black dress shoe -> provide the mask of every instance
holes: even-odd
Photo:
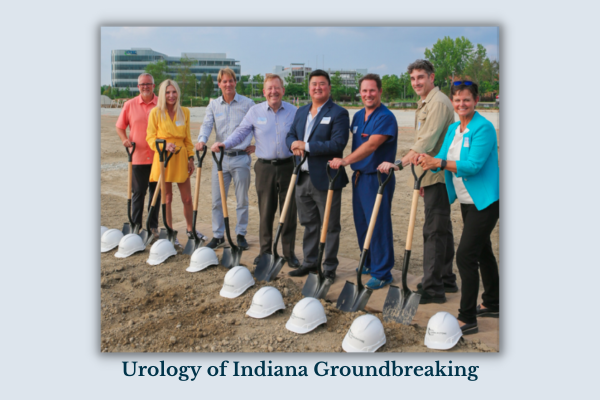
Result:
[[[246,242],[245,236],[237,234],[237,242],[239,247],[243,250],[248,250],[249,246],[247,240]]]
[[[329,271],[324,271],[324,274],[325,278],[330,279],[333,281],[335,280],[336,274],[335,270],[327,270]]]
[[[225,246],[225,242],[224,238],[217,238],[213,237],[211,241],[205,246],[212,249],[214,249],[212,250]]]
[[[421,288],[415,292],[421,295],[421,297],[419,303],[420,304],[426,304],[433,303],[442,304],[446,302],[447,300],[445,296],[433,296],[426,292]]]
[[[458,286],[456,284],[452,285],[447,285],[445,282],[444,284],[444,289],[445,293],[457,293],[459,290]],[[417,290],[422,289],[422,283],[419,283],[417,286]]]
[[[499,311],[494,311],[488,308],[483,309],[482,310],[481,305],[477,305],[476,311],[477,315],[477,317],[482,317],[499,318]]]
[[[300,277],[308,275],[311,272],[317,272],[317,268],[313,266],[303,266],[299,268],[288,273],[289,276]]]
[[[299,261],[295,255],[293,255],[290,257],[285,259],[288,264],[290,268],[295,269],[300,268],[301,265]]]
[[[475,323],[468,323],[460,327],[463,334],[464,335],[466,335],[478,333],[478,329],[477,322],[473,322]]]

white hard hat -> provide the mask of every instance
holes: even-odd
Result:
[[[299,301],[294,308],[291,316],[286,325],[287,329],[293,332],[301,334],[307,333],[313,330],[320,325],[327,322],[327,320],[324,309],[319,300],[311,297],[306,297]]]
[[[229,270],[225,276],[223,286],[220,292],[220,296],[228,298],[235,298],[244,293],[244,291],[255,284],[254,278],[251,273],[246,267],[240,266],[235,266]]]
[[[121,240],[120,239],[118,250],[115,254],[115,257],[120,258],[125,258],[137,252],[144,251],[145,249],[145,244],[141,237],[137,234],[126,234]]]
[[[266,286],[257,291],[253,297],[251,306],[246,313],[249,316],[255,318],[264,318],[271,315],[278,310],[285,309],[285,305],[280,291],[274,287]]]
[[[172,243],[167,239],[160,239],[154,243],[151,248],[149,257],[147,263],[151,265],[156,265],[160,264],[165,261],[168,257],[178,254],[174,247]]]
[[[438,312],[430,318],[425,336],[424,343],[428,348],[442,350],[447,350],[455,346],[462,334],[458,321],[454,316],[446,312]]]
[[[113,249],[119,245],[119,243],[123,236],[122,230],[114,229],[108,229],[101,237],[101,252],[107,252]]]
[[[107,227],[103,226],[101,226],[101,238],[102,236],[108,229]]]
[[[191,257],[190,266],[185,271],[192,272],[197,272],[207,268],[212,265],[218,265],[219,263],[217,256],[213,249],[206,247],[202,247],[195,250]]]
[[[383,326],[380,320],[372,314],[365,314],[355,319],[351,326],[342,343],[342,348],[347,352],[374,352],[386,343],[386,339]]]

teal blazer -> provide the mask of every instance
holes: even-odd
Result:
[[[464,134],[460,155],[460,160],[456,161],[457,169],[456,176],[463,179],[464,184],[475,205],[478,210],[483,210],[499,199],[499,174],[497,136],[493,124],[476,112],[467,127],[470,131]],[[460,121],[449,126],[443,145],[435,158],[446,160],[449,148],[453,141],[457,127],[460,125]],[[445,170],[445,181],[450,203],[454,202],[457,197],[452,178],[452,172]],[[441,169],[431,170],[435,173]]]

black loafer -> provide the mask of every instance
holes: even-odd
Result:
[[[289,276],[298,277],[306,276],[307,275],[311,272],[316,272],[318,268],[311,266],[303,266],[299,268],[288,273]]]
[[[245,236],[241,235],[237,235],[237,242],[239,247],[243,250],[248,250],[249,246],[247,240],[246,242]]]
[[[447,300],[445,296],[440,297],[436,296],[433,296],[426,292],[421,288],[416,293],[420,294],[421,296],[419,303],[420,304],[427,304],[431,303],[442,304],[446,302]]]
[[[476,312],[478,317],[479,317],[499,318],[499,311],[493,311],[487,308],[483,309],[481,309],[481,305],[477,305]]]
[[[464,335],[468,335],[478,333],[478,329],[477,322],[473,323],[469,323],[462,326],[461,325],[461,330],[463,334]]]
[[[301,265],[299,261],[295,255],[293,255],[290,257],[285,259],[290,268],[295,269],[301,268],[300,267]]]
[[[445,293],[457,293],[459,290],[458,286],[456,284],[452,285],[448,285],[444,283],[444,289]],[[419,283],[417,286],[417,290],[422,289],[422,283]]]
[[[327,270],[329,271],[324,271],[324,275],[326,279],[332,279],[330,280],[334,281],[336,276],[336,272],[333,270]]]

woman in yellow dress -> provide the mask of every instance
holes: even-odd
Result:
[[[194,147],[191,139],[190,126],[190,109],[180,106],[180,88],[175,81],[168,79],[160,84],[157,106],[151,110],[149,115],[146,139],[151,149],[155,151],[150,178],[150,182],[157,182],[160,175],[160,161],[156,146],[155,139],[164,139],[166,143],[166,151],[173,153],[180,151],[172,156],[165,171],[166,188],[164,193],[166,205],[166,221],[172,228],[172,214],[171,209],[172,197],[172,183],[177,182],[184,208],[184,214],[187,225],[187,236],[192,237],[192,221],[193,209],[190,177],[194,170]],[[198,237],[205,237],[197,231]]]

